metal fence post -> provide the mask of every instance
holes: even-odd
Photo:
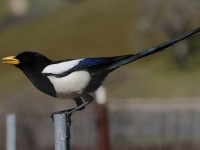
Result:
[[[70,122],[71,124],[69,116],[65,113],[61,114],[55,114],[53,115],[54,121],[55,138],[55,150],[70,150]]]
[[[6,150],[17,150],[17,140],[16,135],[17,137],[16,125],[17,127],[16,115],[14,114],[10,114],[6,116]]]

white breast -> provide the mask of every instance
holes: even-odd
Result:
[[[86,71],[77,71],[61,78],[58,78],[54,76],[48,76],[48,77],[54,86],[55,90],[56,90],[57,96],[59,98],[73,98],[80,95],[87,86],[90,80],[90,74]]]

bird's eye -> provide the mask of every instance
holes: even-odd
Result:
[[[24,62],[28,61],[28,58],[24,56],[23,59]]]

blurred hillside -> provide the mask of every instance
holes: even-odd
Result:
[[[175,0],[164,3],[155,0],[151,2],[145,0],[141,1],[123,0],[112,0],[108,1],[104,0],[100,1],[96,0],[84,0],[72,2],[62,1],[53,1],[41,0],[33,1],[29,0],[27,14],[21,17],[11,17],[11,24],[0,29],[0,40],[1,50],[0,57],[11,55],[15,55],[23,51],[30,50],[40,52],[54,60],[69,58],[104,56],[120,55],[134,53],[138,52],[156,45],[184,32],[200,26],[200,21],[198,15],[193,12],[197,9],[187,9],[195,6],[199,6],[200,2],[196,0],[188,1]],[[108,89],[110,98],[129,97],[195,97],[199,96],[199,82],[198,78],[200,74],[199,65],[200,56],[199,46],[200,35],[196,35],[188,40],[189,52],[186,65],[180,67],[176,62],[174,58],[174,46],[164,52],[154,55],[126,66],[112,73],[106,81],[105,84]],[[2,86],[0,87],[2,98],[5,100],[10,93],[14,91],[20,95],[27,95],[27,90],[38,95],[40,92],[36,90],[21,72],[12,66],[0,65],[1,73],[1,77],[0,81]],[[180,26],[181,30],[172,36],[167,33],[173,29],[171,27],[167,30],[162,26],[163,22],[166,23],[173,22],[173,18],[176,20],[183,18],[188,22],[188,18],[190,18],[190,23],[187,24],[187,28],[182,27],[183,21],[175,22],[175,27]],[[3,25],[11,15],[10,11],[6,8],[7,4],[5,0],[0,2],[0,21]],[[176,18],[174,14],[178,8],[168,8],[172,5],[182,6],[180,10],[186,9],[188,13],[180,13]],[[163,10],[159,17],[158,14],[159,10]],[[21,22],[17,23],[18,18]],[[189,17],[183,17],[185,16],[189,14]],[[192,10],[191,14],[188,10]],[[162,22],[160,26],[159,22]]]
[[[200,4],[199,0],[150,0],[100,0],[1,0],[0,3],[0,58],[11,55],[16,55],[21,52],[29,50],[40,52],[53,60],[59,60],[69,58],[75,58],[120,55],[136,53],[166,41],[178,35],[200,26],[199,11]],[[182,104],[184,99],[188,102],[183,106],[188,109],[188,105],[195,99],[195,103],[189,107],[189,117],[193,113],[197,116],[199,107],[192,111],[190,109],[198,105],[198,101],[200,94],[200,71],[199,67],[200,61],[200,34],[198,34],[170,48],[165,51],[148,57],[125,66],[115,71],[109,76],[105,82],[107,88],[108,98],[114,104],[116,111],[109,109],[112,136],[118,138],[113,141],[115,147],[122,149],[118,144],[121,144],[127,147],[127,142],[131,144],[138,140],[138,136],[133,137],[134,132],[138,132],[142,143],[143,138],[152,141],[152,136],[148,137],[148,133],[159,130],[163,127],[167,127],[165,121],[173,127],[185,126],[184,131],[190,127],[196,137],[200,131],[195,129],[199,127],[199,116],[192,117],[191,124],[181,122],[181,118],[177,109],[173,112],[169,108],[169,115],[163,115],[163,111],[167,104],[171,102],[167,108],[173,107],[177,99],[180,100],[177,104]],[[2,129],[0,133],[0,149],[5,149],[5,114],[12,112],[16,113],[19,119],[18,124],[18,144],[20,150],[53,149],[53,124],[48,115],[52,112],[74,107],[75,103],[73,101],[61,100],[57,100],[46,95],[37,90],[23,74],[20,70],[12,66],[1,64],[0,93],[0,128]],[[83,113],[78,113],[73,116],[73,125],[76,129],[73,133],[73,140],[81,141],[82,145],[78,144],[83,150],[85,141],[94,145],[97,137],[95,132],[91,132],[92,128],[96,132],[96,118],[92,119],[91,115],[96,115],[96,110],[92,102]],[[134,106],[138,106],[137,103],[144,103],[152,108],[150,104],[155,104],[153,111],[159,109],[158,114],[147,112],[148,108],[142,105],[138,108],[143,110],[141,111],[131,109]],[[161,118],[161,126],[158,122],[151,122],[157,118]],[[176,132],[172,131],[173,134],[171,139],[177,145],[177,140],[173,139]],[[84,135],[92,137],[92,142]],[[178,121],[174,124],[174,115]],[[153,99],[157,99],[160,101],[149,101]],[[124,99],[131,99],[129,103]],[[144,130],[147,135],[141,134]],[[19,6],[19,2],[25,3]],[[157,103],[163,103],[162,107]],[[122,141],[119,137],[125,137]],[[135,104],[134,99],[139,101]],[[15,4],[17,8],[12,9]],[[167,135],[171,133],[166,130]],[[182,144],[179,140],[178,146]],[[127,111],[128,106],[131,111]],[[79,136],[80,132],[84,136]],[[159,117],[151,118],[156,115]],[[178,133],[175,138],[180,135]]]

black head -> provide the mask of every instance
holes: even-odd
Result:
[[[34,52],[28,51],[20,53],[16,56],[11,56],[4,58],[3,59],[3,63],[6,64],[10,64],[14,65],[23,71],[28,70],[34,70],[36,69],[38,71],[42,71],[45,67],[51,63],[51,60],[44,56],[44,55]]]
[[[22,70],[24,73],[29,79],[33,84],[34,86],[45,93],[54,97],[56,97],[56,94],[54,88],[52,84],[47,77],[42,74],[42,70],[48,65],[51,64],[52,61],[46,57],[38,53],[34,52],[27,51],[19,54],[16,56],[11,56],[3,58],[3,63],[6,64],[11,64]]]

